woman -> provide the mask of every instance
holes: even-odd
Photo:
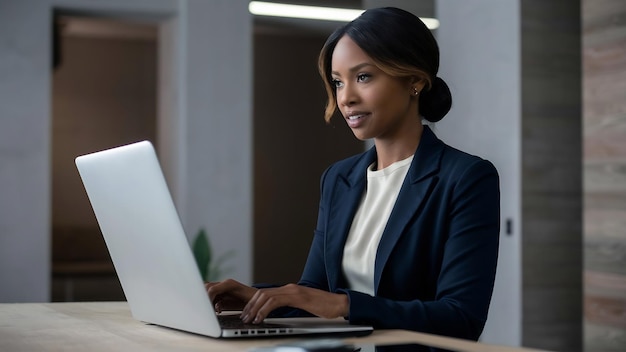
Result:
[[[414,15],[394,7],[367,10],[358,18],[335,31],[328,39],[320,53],[319,69],[330,99],[324,116],[327,122],[338,108],[356,137],[362,140],[373,139],[375,146],[366,152],[338,162],[329,167],[322,176],[319,214],[312,246],[300,282],[279,287],[258,288],[246,286],[233,280],[207,284],[207,290],[217,309],[242,309],[241,318],[246,322],[259,323],[271,313],[276,317],[304,312],[327,318],[344,317],[354,324],[370,324],[377,328],[407,329],[477,340],[485,324],[494,282],[498,248],[499,226],[499,183],[497,170],[487,161],[454,149],[440,141],[422,121],[438,122],[451,108],[451,95],[446,83],[438,77],[439,53],[435,39],[425,25]]]

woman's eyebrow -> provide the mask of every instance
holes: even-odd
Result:
[[[354,66],[349,69],[350,72],[354,72],[359,70],[367,66],[374,66],[370,63],[368,62],[364,62]],[[336,71],[332,71],[331,74],[339,76],[342,76]]]

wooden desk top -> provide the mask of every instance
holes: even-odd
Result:
[[[247,351],[253,347],[270,346],[297,340],[297,338],[229,340],[215,339],[143,323],[132,319],[127,302],[96,302],[94,303],[32,303],[0,304],[0,351],[92,351],[213,351],[227,352]],[[344,339],[347,343],[368,344],[418,343],[467,352],[528,352],[537,350],[490,345],[420,333],[398,330],[378,330],[370,336]]]

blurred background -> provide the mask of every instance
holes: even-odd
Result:
[[[247,0],[0,0],[0,302],[97,301],[125,299],[74,164],[75,156],[145,139],[153,141],[190,242],[201,229],[207,232],[215,255],[229,254],[223,261],[224,276],[247,282],[287,283],[299,279],[315,226],[321,172],[333,162],[366,149],[367,145],[355,139],[340,118],[324,123],[325,92],[316,68],[317,55],[326,38],[341,22],[256,16],[249,13]],[[441,25],[433,30],[441,49],[440,75],[449,83],[454,99],[453,110],[432,128],[446,143],[493,161],[500,173],[502,193],[502,227],[498,277],[490,314],[482,341],[563,351],[626,351],[626,3],[621,0],[473,0],[302,0],[288,3],[358,9],[385,6],[399,6],[421,17],[437,18]]]

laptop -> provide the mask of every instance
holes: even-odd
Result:
[[[245,324],[231,314],[242,326],[227,327],[221,326],[217,319],[223,316],[216,313],[205,289],[201,276],[170,194],[153,146],[148,140],[77,157],[75,161],[130,308],[133,318],[144,322],[217,338],[338,334],[355,336],[366,335],[373,331],[373,327],[351,325],[342,319],[301,318],[267,319],[264,326]]]

